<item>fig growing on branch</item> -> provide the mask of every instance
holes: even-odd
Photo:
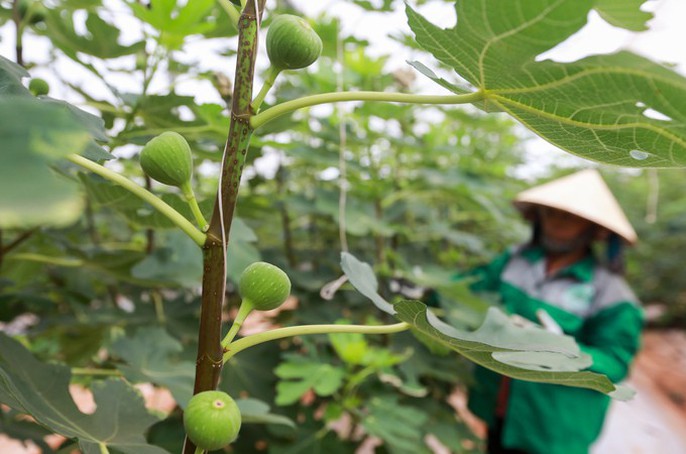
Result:
[[[167,131],[153,138],[145,145],[140,154],[140,164],[144,172],[151,178],[163,184],[180,187],[189,184],[192,176],[192,156],[190,147],[186,140],[179,134],[175,132]]]
[[[221,391],[204,391],[193,396],[185,409],[183,417],[185,431],[189,439],[200,449],[207,451],[218,450],[228,445],[236,439],[241,426],[241,416],[239,408],[231,396]]]
[[[248,304],[253,309],[264,311],[274,309],[280,306],[288,298],[291,288],[291,283],[285,272],[276,266],[265,262],[255,262],[247,267],[242,273],[239,279],[239,290],[244,304]]]
[[[40,96],[49,94],[50,88],[48,82],[43,79],[39,78],[32,78],[29,83],[28,87],[30,92],[35,96]]]
[[[272,22],[268,30],[266,40],[267,51],[271,64],[280,70],[299,69],[307,67],[317,60],[321,54],[323,45],[321,39],[307,21],[300,17],[294,15],[284,14],[276,17]]]

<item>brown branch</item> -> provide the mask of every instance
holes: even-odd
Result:
[[[277,191],[280,196],[279,209],[281,216],[284,247],[285,253],[289,265],[292,269],[297,266],[297,262],[294,250],[290,216],[287,209],[285,201],[287,190],[285,186],[285,170],[283,166],[280,166],[276,174],[276,181]]]
[[[221,325],[226,286],[226,252],[243,168],[252,130],[249,124],[249,119],[252,114],[251,107],[255,60],[257,53],[257,40],[261,15],[264,9],[265,0],[259,0],[256,2],[248,1],[239,21],[238,27],[239,31],[235,80],[235,87],[232,99],[231,120],[223,157],[220,184],[203,251],[203,269],[202,296],[194,393],[217,389],[223,364],[223,349],[221,345]],[[193,454],[196,448],[191,441],[186,439],[183,454]]]
[[[0,266],[2,263],[2,261],[5,255],[13,249],[17,247],[30,238],[39,228],[34,228],[26,231],[17,236],[13,241],[4,246],[0,243]],[[0,239],[2,236],[0,231],[0,233]]]
[[[16,63],[23,67],[24,65],[22,42],[21,36],[22,32],[22,18],[19,9],[19,0],[14,0],[12,6],[12,19],[15,24],[16,29],[16,33],[15,35],[16,39],[15,52]]]

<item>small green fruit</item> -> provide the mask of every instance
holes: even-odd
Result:
[[[315,62],[321,54],[323,45],[321,39],[306,20],[294,15],[283,14],[276,17],[272,22],[268,30],[266,40],[267,51],[271,64],[280,70],[297,69],[305,68]]]
[[[204,391],[193,396],[185,409],[183,417],[185,431],[189,439],[199,448],[206,451],[218,450],[228,445],[236,439],[241,426],[241,416],[239,408],[233,399],[226,393],[219,391]]]
[[[140,164],[144,172],[151,178],[163,184],[180,187],[186,184],[189,184],[192,176],[192,156],[190,147],[186,140],[179,133],[167,131],[152,139],[145,145],[140,154]]]
[[[274,309],[283,304],[290,294],[291,287],[291,283],[286,273],[276,266],[265,262],[255,262],[247,267],[242,273],[239,279],[239,291],[244,300],[250,303],[253,309],[264,311]]]
[[[49,94],[50,88],[48,82],[43,79],[39,78],[32,78],[29,83],[28,87],[31,92],[35,96],[40,96]]]

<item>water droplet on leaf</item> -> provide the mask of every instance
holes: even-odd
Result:
[[[633,159],[638,160],[644,160],[648,158],[649,154],[645,152],[638,150],[630,150],[630,155]]]
[[[664,121],[672,121],[672,118],[665,114],[661,112],[651,108],[646,108],[648,109],[643,110],[642,114],[646,117],[657,120]]]

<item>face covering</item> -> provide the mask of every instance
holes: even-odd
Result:
[[[564,241],[557,240],[547,237],[543,233],[541,236],[541,245],[546,252],[548,253],[557,255],[570,253],[580,249],[587,249],[590,245],[595,235],[595,230],[594,226],[591,226],[579,236],[573,239]]]

